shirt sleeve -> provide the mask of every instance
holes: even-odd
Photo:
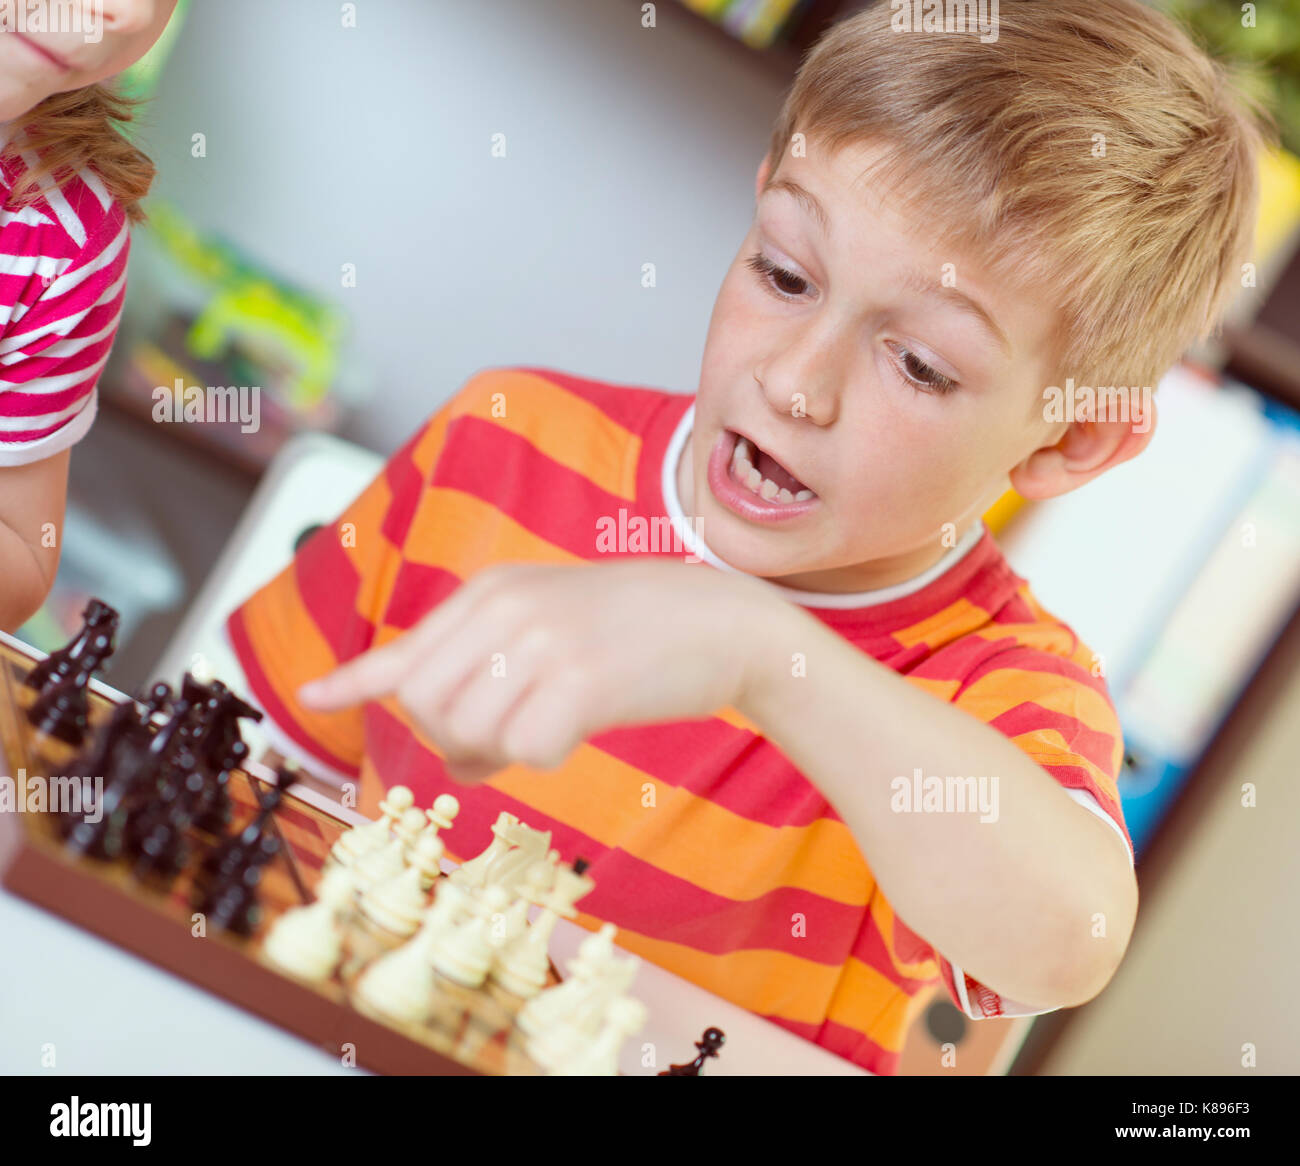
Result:
[[[121,316],[125,293],[130,237],[125,214],[113,203],[82,243],[68,236],[68,255],[28,254],[43,242],[47,247],[51,232],[6,231],[3,245],[23,253],[0,252],[0,444],[0,467],[22,466],[40,461],[68,449],[88,432],[97,411],[97,383],[110,353]],[[81,222],[69,207],[68,219],[74,225]],[[89,199],[94,192],[82,185],[83,196]]]
[[[244,673],[250,697],[267,715],[270,738],[287,746],[283,751],[344,780],[358,779],[364,752],[363,712],[359,707],[326,714],[308,710],[297,701],[297,689],[374,646],[397,575],[405,561],[404,544],[446,440],[447,427],[461,397],[457,394],[405,444],[334,524],[320,528],[301,548],[291,563],[227,617],[226,635]]]
[[[952,702],[997,729],[1061,784],[1083,813],[1088,811],[1109,824],[1133,864],[1133,846],[1124,822],[1117,782],[1124,751],[1120,722],[1103,680],[1082,663],[1091,655],[1078,644],[1069,657],[1024,645],[1001,649],[981,664],[963,682]],[[1003,997],[936,953],[943,981],[954,1003],[971,1019],[1037,1015],[1057,1010],[1033,1008]]]

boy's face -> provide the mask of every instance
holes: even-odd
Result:
[[[0,121],[16,119],[53,94],[79,89],[117,74],[141,58],[158,39],[175,9],[177,0],[74,0],[70,3],[48,3],[4,6],[0,14]],[[25,18],[14,26],[15,14],[22,12]],[[37,9],[43,19],[34,18]]]
[[[784,157],[773,186],[764,191],[768,165],[759,168],[757,216],[717,296],[704,353],[689,455],[678,469],[682,500],[712,550],[737,569],[812,591],[849,591],[881,587],[910,578],[938,560],[951,543],[941,536],[964,533],[1011,483],[1031,497],[1063,492],[1133,452],[1102,454],[1110,438],[1082,432],[1053,451],[1069,426],[1044,420],[1043,390],[1051,383],[1054,310],[1042,291],[1007,285],[945,240],[943,227],[906,210],[879,179],[857,180],[878,148],[854,145],[829,154],[810,145],[807,158]],[[756,469],[791,491],[768,501],[742,484],[734,449],[755,456],[735,439],[739,432],[759,449]],[[812,194],[825,216],[825,226],[807,204],[781,184],[789,182]]]

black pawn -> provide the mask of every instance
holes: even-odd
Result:
[[[718,1052],[725,1042],[725,1033],[714,1026],[705,1031],[700,1041],[694,1042],[699,1054],[690,1063],[680,1065],[674,1064],[657,1075],[682,1076],[699,1076],[707,1059],[718,1056]]]

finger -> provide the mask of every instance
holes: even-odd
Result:
[[[484,595],[499,586],[500,573],[482,572],[463,584],[413,628],[382,647],[364,653],[324,676],[303,686],[298,693],[299,700],[307,707],[321,711],[332,711],[391,694],[419,661],[427,659],[434,654],[445,635],[463,624],[470,611],[483,599]]]
[[[297,696],[304,706],[320,711],[332,711],[386,695],[396,689],[408,671],[411,652],[410,633],[387,644],[359,655],[331,672],[301,687]]]

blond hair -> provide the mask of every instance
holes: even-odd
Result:
[[[96,84],[48,97],[13,123],[13,134],[5,154],[16,154],[19,149],[35,151],[41,164],[27,173],[8,199],[9,205],[20,206],[38,199],[42,182],[49,178],[60,185],[82,169],[92,169],[132,223],[145,218],[140,203],[152,185],[155,169],[150,159],[124,136],[118,126],[132,120],[135,103],[122,98],[103,85]]]
[[[1212,333],[1237,286],[1252,244],[1258,197],[1257,153],[1273,128],[1220,67],[1169,19],[1135,0],[1001,0],[995,40],[983,41],[972,23],[970,31],[896,31],[895,5],[879,3],[829,29],[804,62],[771,134],[769,184],[795,134],[802,133],[807,150],[877,142],[890,146],[879,172],[899,182],[909,206],[925,210],[946,238],[974,246],[1000,275],[1051,289],[1061,316],[1052,373],[1088,384],[1154,385],[1191,343]]]

